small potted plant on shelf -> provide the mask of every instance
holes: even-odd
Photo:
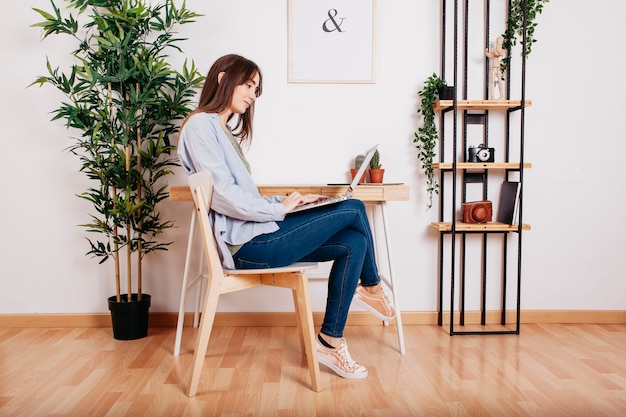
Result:
[[[453,86],[448,86],[445,81],[441,80],[443,81],[443,85],[438,89],[438,96],[440,100],[453,100],[455,97],[455,87]]]
[[[384,175],[385,170],[382,168],[382,164],[380,162],[380,155],[378,150],[376,150],[371,159],[370,162],[369,174],[371,183],[382,183]]]
[[[435,122],[435,113],[433,107],[439,98],[439,93],[442,87],[446,86],[446,82],[434,73],[426,79],[423,89],[417,93],[421,98],[420,105],[416,111],[423,116],[423,124],[414,135],[413,141],[418,152],[418,158],[421,162],[422,168],[426,176],[426,189],[428,196],[427,205],[427,209],[432,208],[432,201],[433,193],[438,195],[439,186],[434,177],[433,162],[436,155],[436,147],[438,143],[438,131]]]
[[[350,169],[351,173],[351,178],[354,179],[362,165],[365,159],[365,155],[360,154],[355,157],[354,162],[354,167]],[[361,184],[365,182],[365,172],[364,172],[359,181],[360,185]]]
[[[192,100],[204,79],[194,66],[185,63],[181,72],[174,70],[167,61],[169,49],[180,51],[178,44],[181,39],[172,32],[175,25],[190,23],[197,14],[169,0],[159,4],[142,0],[67,0],[68,7],[77,10],[65,19],[53,0],[51,13],[33,8],[44,20],[32,26],[43,28],[43,38],[53,35],[66,34],[76,42],[72,55],[74,62],[65,73],[47,62],[48,74],[37,78],[33,84],[49,84],[62,92],[65,98],[54,111],[53,120],[64,119],[67,126],[73,130],[73,143],[68,150],[81,160],[80,171],[92,181],[92,186],[78,196],[92,203],[95,214],[91,214],[91,221],[83,225],[89,233],[97,234],[97,238],[89,239],[88,255],[99,258],[99,264],[113,258],[116,294],[107,300],[112,319],[114,338],[124,340],[147,336],[148,318],[151,296],[142,292],[142,262],[148,253],[167,249],[169,243],[159,242],[158,237],[174,223],[160,217],[157,204],[168,197],[166,178],[177,163],[171,153],[174,148],[169,137],[178,132],[180,122],[192,109]],[[125,266],[126,293],[122,294],[121,272]]]

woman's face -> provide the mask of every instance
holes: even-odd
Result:
[[[245,83],[241,85],[236,86],[234,92],[231,102],[230,109],[232,113],[241,114],[245,113],[249,106],[256,100],[260,78],[258,74],[255,74],[252,78]]]

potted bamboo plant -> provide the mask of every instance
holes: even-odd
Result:
[[[178,132],[180,122],[192,109],[192,100],[203,79],[193,63],[185,62],[181,71],[173,70],[167,60],[169,51],[181,51],[178,38],[173,31],[176,26],[189,23],[199,15],[187,9],[184,1],[179,8],[170,0],[159,3],[141,0],[66,0],[67,8],[64,12],[51,0],[52,13],[33,8],[44,20],[31,26],[42,28],[44,39],[51,35],[67,35],[75,41],[74,62],[64,72],[47,61],[47,75],[38,77],[34,85],[50,84],[65,94],[65,100],[53,112],[53,120],[63,119],[73,135],[69,151],[81,160],[80,171],[92,181],[92,185],[78,196],[92,203],[94,212],[89,223],[82,224],[90,234],[88,254],[99,259],[100,264],[112,258],[116,294],[108,299],[113,323],[113,331],[115,339],[136,339],[147,335],[148,313],[151,296],[142,292],[142,262],[147,254],[167,249],[169,243],[158,241],[159,235],[172,226],[173,222],[160,217],[157,204],[167,198],[167,177],[177,163],[169,137]],[[123,280],[127,291],[123,295]]]

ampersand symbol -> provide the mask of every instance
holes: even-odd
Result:
[[[338,13],[336,9],[331,9],[328,11],[328,15],[329,19],[328,19],[322,24],[322,28],[324,32],[332,32],[336,30],[338,32],[343,32],[340,27],[345,19],[346,18],[339,18],[340,20],[338,24],[334,17],[336,17]],[[326,24],[330,22],[334,25],[334,29],[329,29]]]

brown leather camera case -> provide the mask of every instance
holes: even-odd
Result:
[[[463,221],[465,223],[484,223],[492,221],[492,202],[488,200],[478,201],[462,203]]]

